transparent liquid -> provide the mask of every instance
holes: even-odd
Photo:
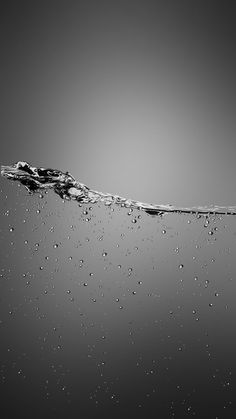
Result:
[[[1,241],[1,316],[0,333],[1,385],[3,397],[10,392],[16,403],[7,407],[11,418],[18,412],[24,412],[25,417],[93,418],[97,417],[180,418],[233,418],[235,410],[235,357],[236,345],[235,326],[236,228],[235,207],[180,209],[167,206],[152,206],[93,191],[59,171],[41,172],[28,167],[35,174],[27,173],[19,164],[2,169],[2,174],[18,182],[7,182],[2,178]],[[156,217],[152,217],[148,211],[154,207]],[[29,194],[21,184],[34,194]]]

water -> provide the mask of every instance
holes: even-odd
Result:
[[[235,417],[235,361],[236,341],[234,320],[236,313],[235,299],[236,247],[236,206],[218,207],[177,208],[169,205],[151,205],[97,192],[78,182],[69,174],[57,170],[32,168],[28,163],[20,162],[15,165],[2,167],[2,175],[14,182],[1,181],[1,251],[0,368],[2,406],[7,412],[6,417],[14,417],[22,411],[25,418],[36,417],[92,419],[96,417],[181,418],[187,417],[228,419]],[[4,401],[10,393],[15,404],[5,406]]]
[[[59,170],[51,169],[36,168],[31,166],[26,162],[19,162],[11,166],[2,166],[1,170],[1,174],[11,180],[17,180],[27,187],[29,192],[33,192],[41,190],[53,189],[62,199],[75,200],[80,203],[92,204],[102,202],[106,205],[116,204],[128,208],[142,210],[151,215],[162,215],[169,212],[174,213],[199,214],[213,214],[236,215],[236,206],[230,206],[224,207],[220,206],[204,207],[180,208],[169,205],[158,205],[148,204],[120,197],[116,195],[94,191],[82,183],[75,180],[68,172],[64,173]],[[137,222],[133,218],[132,223]]]

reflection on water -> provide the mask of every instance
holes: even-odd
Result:
[[[217,210],[188,212],[168,211],[168,206],[158,206],[159,216],[151,217],[148,210],[128,200],[111,199],[109,194],[99,194],[80,184],[65,187],[65,178],[58,180],[58,173],[41,173],[40,188],[32,188],[32,174],[18,167],[17,179],[22,183],[1,181],[1,246],[0,371],[2,402],[7,418],[20,417],[80,418],[87,419],[100,417],[127,418],[233,418],[235,410],[235,326],[236,220],[234,216],[217,214]],[[16,174],[10,166],[7,177],[13,179]],[[228,215],[234,213],[236,207],[226,207]],[[38,192],[29,194],[21,183],[30,189]],[[9,393],[15,402],[9,404]]]

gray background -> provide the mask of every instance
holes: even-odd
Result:
[[[36,166],[57,168],[72,173],[76,178],[97,190],[106,191],[146,202],[179,205],[235,204],[235,156],[236,152],[235,131],[235,76],[236,70],[234,2],[182,1],[35,1],[7,2],[1,9],[2,106],[1,115],[1,164],[9,164],[19,160],[25,160]]]
[[[160,218],[136,211],[129,215],[126,208],[107,208],[101,205],[79,207],[75,202],[64,202],[55,194],[29,196],[23,187],[1,178],[0,251],[0,381],[1,409],[7,419],[19,417],[40,419],[155,418],[231,419],[235,417],[235,277],[235,217],[213,217],[205,227],[205,219],[182,215],[170,215]],[[71,174],[94,189],[110,192],[142,201],[180,205],[235,204],[235,16],[232,2],[168,1],[159,2],[87,1],[31,2],[8,2],[1,10],[2,56],[1,164],[10,164],[23,159],[35,166],[58,168]]]

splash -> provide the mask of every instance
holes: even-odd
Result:
[[[63,173],[62,171],[54,169],[35,168],[26,162],[20,161],[10,166],[1,166],[1,175],[11,180],[18,181],[26,187],[30,194],[44,190],[51,189],[63,199],[70,200],[74,200],[82,204],[94,204],[102,201],[107,207],[113,204],[120,206],[144,211],[148,214],[161,216],[166,213],[180,213],[200,215],[236,215],[236,206],[216,206],[178,207],[170,205],[159,205],[144,203],[115,195],[94,191],[84,184],[77,181],[69,172]]]

